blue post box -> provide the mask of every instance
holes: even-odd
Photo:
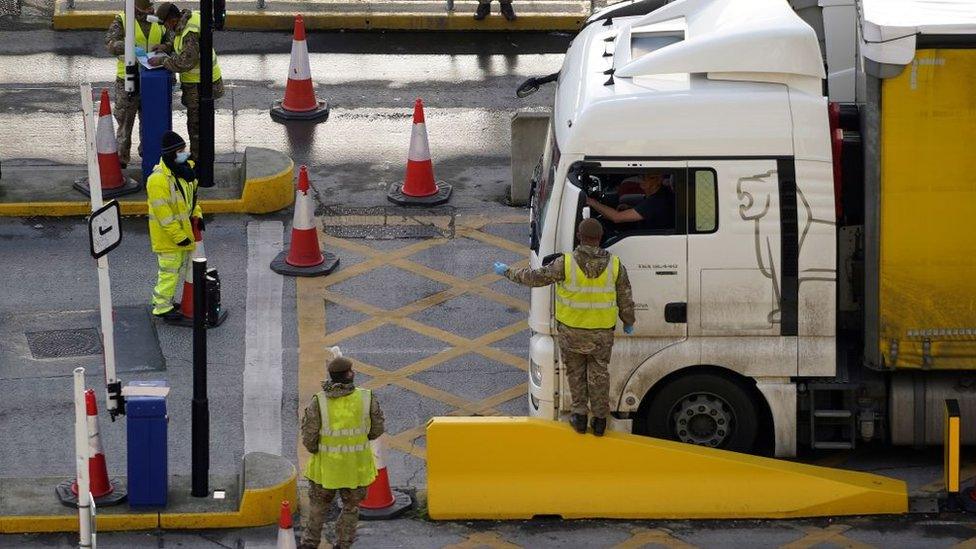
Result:
[[[126,390],[134,389],[126,399],[127,435],[127,469],[128,499],[130,507],[162,507],[167,504],[168,478],[167,414],[165,396],[155,396],[153,392],[164,395],[169,390],[165,388],[165,382],[134,382],[127,385]],[[155,388],[166,389],[154,391]]]
[[[172,129],[172,85],[174,77],[172,73],[165,68],[147,69],[141,66],[140,77],[140,105],[141,111],[140,134],[143,180],[145,182],[160,159],[161,139],[163,134]]]

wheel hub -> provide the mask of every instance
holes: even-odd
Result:
[[[734,415],[732,409],[725,400],[711,393],[694,393],[683,398],[675,407],[672,416],[674,433],[677,439],[683,442],[712,447],[718,447],[729,437],[734,426]]]

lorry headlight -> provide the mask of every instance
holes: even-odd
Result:
[[[541,388],[542,384],[542,370],[541,366],[530,359],[530,369],[529,371],[531,380],[533,385]]]

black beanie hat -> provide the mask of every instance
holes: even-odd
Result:
[[[180,135],[172,131],[168,131],[162,136],[161,147],[161,154],[173,153],[186,146],[186,143]]]

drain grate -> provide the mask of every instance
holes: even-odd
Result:
[[[81,329],[61,330],[30,332],[25,333],[32,356],[36,359],[46,359],[88,356],[101,354],[103,349],[99,331],[94,328],[85,328]]]
[[[338,238],[378,240],[407,239],[453,238],[455,234],[455,220],[456,212],[453,207],[423,208],[367,207],[321,206],[317,214],[326,216],[323,228],[325,233]]]

